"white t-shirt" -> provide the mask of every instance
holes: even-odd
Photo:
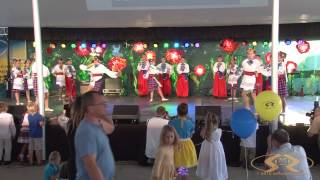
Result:
[[[160,136],[163,125],[164,126],[168,124],[169,120],[164,119],[160,117],[154,117],[150,119],[147,124],[146,143],[145,155],[149,158],[155,158],[155,155],[157,151],[158,147],[160,143]]]
[[[250,148],[256,148],[256,132],[259,128],[259,127],[258,123],[256,129],[248,138],[244,139],[241,139],[241,141],[240,146]]]
[[[15,136],[16,134],[16,128],[14,122],[13,116],[10,114],[5,112],[1,112],[3,113],[0,113],[0,139],[9,139]]]

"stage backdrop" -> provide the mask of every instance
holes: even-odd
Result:
[[[79,64],[90,64],[93,56],[98,54],[103,57],[103,63],[115,71],[123,68],[121,76],[122,87],[124,91],[123,95],[137,95],[137,65],[143,55],[145,54],[156,59],[158,65],[160,58],[166,57],[169,61],[175,67],[176,54],[183,56],[189,64],[191,70],[189,84],[190,82],[190,95],[211,95],[212,81],[213,77],[210,65],[215,62],[217,55],[223,55],[227,64],[232,57],[236,57],[239,65],[246,56],[246,49],[250,47],[256,49],[258,55],[260,55],[265,63],[269,58],[271,42],[265,41],[256,41],[252,40],[242,41],[238,41],[231,39],[224,39],[220,41],[192,42],[167,41],[157,42],[112,42],[98,41],[56,42],[44,42],[43,47],[43,56],[45,65],[52,68],[56,62],[56,58],[72,58],[77,71],[77,79],[80,81],[89,81],[89,75],[85,72],[79,70]],[[319,58],[320,40],[287,39],[280,43],[280,50],[287,53],[286,64],[287,62],[289,72],[293,71],[288,76],[288,87],[290,95],[297,95],[303,90],[305,94],[320,94],[319,83],[319,77],[318,73],[320,68]],[[27,57],[31,57],[34,52],[34,45],[32,41],[26,41],[26,47]],[[171,77],[173,87],[178,77],[175,71]],[[200,66],[205,69],[204,73],[195,73],[195,68]],[[53,87],[53,77],[48,82],[51,88]]]

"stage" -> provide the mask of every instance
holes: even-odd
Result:
[[[125,96],[104,96],[108,104],[107,109],[108,114],[111,116],[115,105],[138,105],[140,110],[140,122],[145,122],[151,117],[155,115],[156,108],[161,105],[165,107],[168,112],[170,116],[175,116],[178,103],[186,102],[189,106],[189,115],[194,121],[196,116],[195,107],[198,106],[221,106],[221,115],[222,121],[229,121],[233,110],[242,107],[242,102],[240,97],[239,102],[235,102],[232,108],[232,102],[225,99],[217,99],[213,97],[207,96],[193,96],[186,98],[169,97],[169,101],[165,102],[161,102],[159,97],[156,96],[153,103],[149,103],[149,97]],[[296,125],[296,123],[300,123],[309,124],[309,118],[305,114],[313,109],[314,101],[316,98],[316,96],[291,96],[287,98],[287,105],[284,122],[285,125]],[[62,112],[64,102],[58,100],[58,96],[52,95],[54,96],[50,96],[50,102],[49,100],[50,107],[54,109],[54,112],[46,112],[46,116],[51,117],[58,115]],[[6,98],[1,100],[6,102],[10,105],[14,105],[14,99]],[[24,102],[24,99],[21,101]]]

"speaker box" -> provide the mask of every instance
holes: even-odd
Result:
[[[112,116],[112,118],[115,124],[130,124],[137,123],[139,122],[140,114],[139,106],[137,105],[115,105],[113,109]]]

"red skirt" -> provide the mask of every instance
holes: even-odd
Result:
[[[189,88],[188,83],[188,79],[187,75],[181,74],[179,75],[178,76],[176,91],[176,95],[179,97],[186,97],[188,96]]]
[[[159,82],[161,83],[162,87],[163,88],[161,88],[164,95],[166,96],[170,96],[171,94],[171,84],[170,75],[168,74],[159,74]]]
[[[255,83],[256,95],[258,95],[261,91],[262,93],[263,87],[263,78],[261,73],[258,73],[258,76],[256,78],[256,85]]]
[[[226,81],[224,76],[220,77],[219,73],[217,72],[216,71],[213,83],[213,91],[212,93],[214,97],[220,97],[222,98],[227,97],[227,94]]]
[[[75,80],[71,77],[67,77],[65,78],[66,82],[66,96],[69,97],[76,97],[76,89]]]
[[[138,74],[138,95],[140,96],[144,96],[148,95],[148,80],[143,78],[144,73],[142,72],[144,71],[139,71]]]

